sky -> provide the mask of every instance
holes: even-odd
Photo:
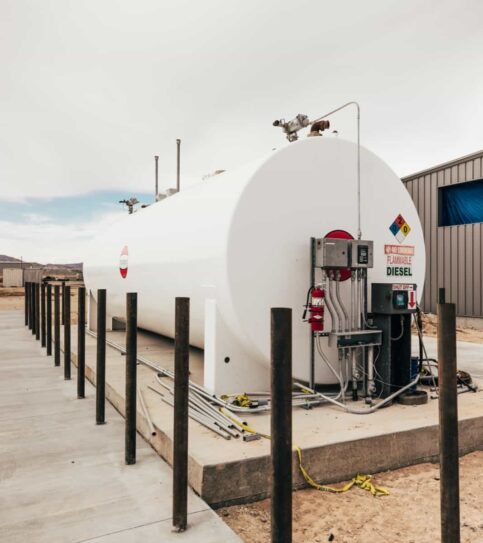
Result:
[[[285,143],[280,130],[272,126],[273,119],[304,113],[314,118],[352,99],[361,104],[361,142],[385,160],[400,177],[483,148],[482,0],[348,0],[344,1],[228,0],[135,0],[0,0],[0,253],[43,262],[82,261],[82,246],[97,230],[125,212],[117,200],[134,195],[147,201],[154,188],[154,154],[159,155],[160,188],[175,186],[175,138],[182,138],[182,184],[190,185],[216,169],[233,169]],[[347,110],[332,118],[332,125],[344,139],[356,139],[354,112]]]

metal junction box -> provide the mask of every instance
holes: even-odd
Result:
[[[350,240],[350,267],[354,269],[355,268],[363,268],[365,269],[373,267],[373,241],[357,240]]]
[[[324,238],[319,238],[316,243],[316,266],[324,268],[348,268],[350,259],[349,257],[350,247],[349,243],[351,240],[346,239]]]

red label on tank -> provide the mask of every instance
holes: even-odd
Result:
[[[121,252],[120,258],[120,262],[119,266],[120,272],[122,278],[126,278],[127,277],[128,269],[128,247],[124,246]]]

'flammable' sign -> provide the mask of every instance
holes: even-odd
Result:
[[[386,271],[387,276],[401,276],[412,277],[412,268],[415,246],[393,245],[385,245]]]

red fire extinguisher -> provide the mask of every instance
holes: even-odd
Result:
[[[323,332],[324,328],[324,305],[325,291],[319,286],[315,286],[310,289],[308,294],[306,308],[304,315],[304,320],[307,310],[310,314],[308,321],[310,323],[312,332]]]

